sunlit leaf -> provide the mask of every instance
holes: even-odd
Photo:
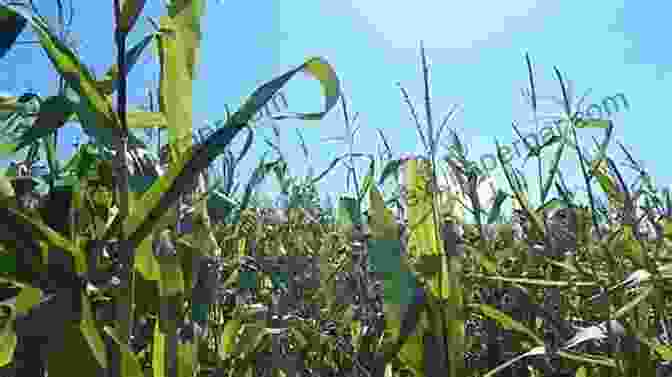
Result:
[[[49,28],[45,21],[32,13],[29,9],[20,5],[4,5],[0,7],[24,18],[30,23],[38,37],[40,43],[52,63],[60,75],[70,87],[74,89],[81,97],[83,103],[96,117],[98,127],[113,128],[118,128],[120,124],[115,113],[112,109],[110,101],[97,88],[94,76],[80,61],[73,51],[64,44]]]
[[[22,314],[27,314],[31,307],[39,303],[42,297],[42,291],[38,288],[27,286],[24,287],[16,298],[15,309],[17,313]]]
[[[222,360],[226,360],[231,355],[234,350],[236,340],[238,333],[242,326],[242,322],[235,318],[228,321],[224,327],[221,337],[221,341],[219,351],[219,356]]]
[[[225,125],[207,138],[202,145],[190,148],[176,160],[174,165],[149,188],[140,201],[144,205],[132,212],[124,228],[133,243],[137,245],[150,233],[166,211],[174,205],[186,187],[192,187],[199,173],[205,170],[219,155],[223,153],[240,130],[244,128],[254,115],[260,109],[298,72],[304,68],[305,64],[259,87],[237,112],[227,121]]]

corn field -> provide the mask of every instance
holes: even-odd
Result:
[[[236,112],[229,112],[206,137],[192,127],[192,83],[196,75],[204,1],[184,0],[169,3],[153,32],[128,49],[127,38],[142,13],[145,0],[114,1],[116,60],[102,77],[94,75],[72,48],[28,2],[0,2],[0,58],[4,57],[24,28],[31,27],[60,78],[58,91],[44,98],[34,93],[0,97],[0,148],[14,162],[0,178],[0,350],[0,377],[84,376],[107,377],[448,377],[672,376],[671,310],[672,248],[672,197],[669,189],[656,188],[648,171],[637,164],[623,144],[617,144],[640,178],[634,183],[626,183],[608,148],[612,143],[614,123],[606,119],[578,120],[569,105],[563,73],[554,69],[566,105],[560,116],[568,138],[556,137],[542,145],[527,145],[530,161],[538,161],[539,203],[529,201],[533,189],[519,169],[505,159],[500,144],[495,142],[508,187],[500,187],[471,160],[457,132],[433,121],[428,70],[424,48],[420,49],[426,123],[422,124],[405,88],[399,87],[426,153],[422,156],[396,153],[381,130],[379,153],[354,152],[351,136],[347,152],[333,160],[324,172],[294,177],[280,147],[268,139],[276,158],[262,157],[246,183],[237,174],[257,135],[253,121],[294,75],[302,71],[321,83],[326,106],[321,112],[272,115],[276,136],[285,118],[316,122],[340,107],[347,135],[357,133],[335,69],[324,58],[314,57],[257,88]],[[159,87],[148,90],[149,109],[127,106],[127,75],[147,47],[153,46],[161,71]],[[57,131],[67,122],[76,122],[89,137],[66,162],[55,158]],[[589,201],[581,203],[565,184],[558,162],[567,154],[577,155]],[[328,207],[316,184],[340,166],[345,166],[347,189]],[[604,130],[604,136],[590,157],[576,147],[583,128]],[[533,64],[525,55],[532,113],[537,112]],[[272,179],[282,188],[275,205],[258,187]],[[130,130],[155,129],[158,140],[143,140]],[[230,144],[239,138],[244,141],[242,150],[235,154]],[[364,173],[354,167],[359,159],[370,163]],[[552,155],[551,167],[540,168],[544,155]],[[302,138],[300,148],[308,158],[310,151]],[[449,138],[450,154],[439,148]]]

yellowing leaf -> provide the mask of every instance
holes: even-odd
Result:
[[[322,57],[313,57],[308,60],[299,68],[308,74],[319,80],[322,86],[325,99],[325,111],[318,113],[305,113],[307,114],[295,113],[292,115],[286,115],[274,116],[271,118],[278,120],[289,118],[294,118],[308,120],[316,120],[320,119],[334,107],[340,98],[341,92],[339,79],[331,66]]]
[[[372,187],[369,193],[370,206],[369,213],[369,226],[372,238],[384,240],[399,240],[399,228],[395,221],[393,213],[386,207],[383,199],[376,187]]]

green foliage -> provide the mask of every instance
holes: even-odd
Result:
[[[429,99],[428,72],[423,47],[421,54],[425,92],[426,129],[410,105],[428,160],[395,159],[382,132],[385,154],[357,153],[351,150],[356,133],[333,69],[322,58],[314,58],[257,88],[238,111],[228,115],[206,139],[192,141],[191,84],[195,76],[204,1],[174,1],[154,32],[126,52],[125,37],[135,24],[146,2],[126,0],[115,13],[118,49],[125,52],[101,79],[96,78],[38,14],[21,5],[0,5],[0,57],[12,46],[17,32],[29,23],[65,85],[64,90],[43,100],[35,95],[0,99],[4,157],[22,148],[30,165],[45,158],[50,171],[44,182],[70,181],[69,190],[53,191],[34,208],[26,204],[33,191],[22,188],[20,171],[4,175],[0,211],[0,288],[21,292],[0,304],[9,310],[0,330],[0,368],[17,364],[17,340],[30,334],[45,338],[49,355],[45,357],[50,377],[71,375],[74,364],[85,374],[97,375],[105,368],[118,371],[116,377],[163,376],[232,376],[350,374],[393,377],[478,376],[516,370],[515,360],[541,377],[566,369],[577,375],[622,375],[648,377],[655,374],[656,362],[672,360],[672,348],[656,338],[658,326],[670,310],[672,223],[670,194],[656,189],[645,170],[641,189],[629,189],[607,152],[614,126],[600,119],[590,123],[575,118],[561,72],[555,71],[563,94],[566,137],[530,149],[528,158],[540,160],[548,150],[555,156],[549,172],[539,172],[540,203],[529,202],[529,188],[517,168],[505,163],[499,147],[498,154],[512,193],[499,189],[492,208],[477,208],[477,224],[468,224],[442,207],[456,202],[434,189],[439,141],[451,114],[435,128]],[[280,156],[270,162],[263,156],[242,191],[234,170],[252,146],[251,119],[294,75],[303,70],[322,83],[327,103],[324,112],[292,115],[303,120],[321,119],[341,99],[345,121],[347,151],[318,176],[294,177],[277,145],[267,141]],[[152,42],[162,70],[157,109],[125,111],[125,75]],[[158,155],[133,164],[112,158],[128,147],[131,156],[154,148],[130,133],[126,145],[119,136],[130,129],[168,129],[167,172],[157,174]],[[53,135],[68,121],[77,121],[95,140],[79,147],[62,169],[54,158]],[[557,164],[563,153],[576,151],[590,194],[590,206],[579,206],[565,186]],[[347,163],[348,194],[340,197],[338,209],[324,206],[316,183],[342,163]],[[455,166],[469,167],[462,145],[455,145],[452,168],[472,202],[481,205],[470,189],[483,173]],[[577,132],[591,125],[606,130],[596,156],[584,156],[577,147]],[[195,183],[217,158],[223,158],[223,182],[216,193]],[[621,216],[607,229],[599,228],[596,186],[603,193],[609,209]],[[225,204],[221,223],[212,223],[205,209],[213,196]],[[282,189],[280,203],[258,189],[271,174]],[[249,131],[243,150],[235,156],[229,146],[243,128]],[[515,216],[506,220],[501,205],[510,197],[516,205]],[[526,58],[534,113],[537,105],[531,61]],[[390,207],[396,200],[407,212],[406,223],[399,221]],[[369,160],[363,176],[353,167],[356,157]],[[637,221],[645,214],[652,225],[647,233]],[[470,320],[485,328],[478,334],[469,329]],[[120,102],[114,112],[111,94],[116,92]],[[202,267],[205,259],[215,262],[214,269]],[[305,157],[310,160],[307,147],[299,133]],[[388,184],[393,176],[403,185]],[[402,88],[405,103],[412,103]],[[594,343],[606,339],[607,347]]]

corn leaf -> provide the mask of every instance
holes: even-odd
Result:
[[[64,250],[72,255],[74,259],[76,270],[78,274],[85,273],[87,268],[86,257],[84,251],[42,222],[35,219],[16,208],[12,208],[5,206],[0,206],[0,221],[10,227],[18,227],[23,228],[22,231],[15,232],[18,234],[24,233],[24,229],[32,233],[36,239],[45,239],[50,248],[54,247]]]
[[[26,19],[7,9],[0,8],[0,60],[4,57],[11,48],[14,43],[25,27],[27,22]]]
[[[16,298],[15,307],[15,311],[19,314],[27,314],[30,308],[39,303],[42,297],[42,291],[38,288],[27,286],[24,287]]]
[[[156,37],[155,33],[145,37],[126,52],[125,60],[126,72],[128,74],[139,60],[145,50]],[[118,88],[118,78],[119,74],[118,65],[114,64],[105,74],[102,79],[96,81],[96,85],[98,89],[103,95],[112,95]],[[137,0],[126,0],[131,2]]]
[[[82,298],[82,317],[79,326],[81,332],[95,358],[102,368],[107,368],[107,358],[104,344],[97,327],[96,326],[95,320],[91,311],[91,306],[87,295],[83,292],[81,292]]]
[[[51,134],[56,130],[62,127],[74,112],[74,105],[64,96],[51,96],[41,103],[37,119],[30,128],[27,129],[20,137],[18,145],[15,147],[14,152],[34,143],[34,142]]]
[[[160,76],[159,91],[160,111],[166,115],[166,119],[169,125],[168,131],[169,143],[172,148],[171,152],[182,153],[192,146],[192,89],[192,76],[188,73],[185,52],[186,47],[183,46],[182,41],[183,34],[175,20],[167,16],[163,16],[160,20],[162,28],[171,31],[157,36],[157,44],[161,69]]]
[[[166,335],[162,332],[159,324],[159,320],[157,320],[155,326],[153,337],[152,348],[152,365],[153,373],[154,377],[166,377],[165,364],[165,357]]]
[[[3,367],[9,364],[13,359],[14,352],[16,348],[18,339],[15,331],[12,327],[14,322],[15,314],[12,312],[9,319],[5,323],[2,328],[0,332],[0,367]]]
[[[114,341],[120,348],[122,357],[122,365],[121,363],[122,374],[121,375],[125,377],[144,377],[141,366],[135,354],[131,350],[127,344],[123,344],[119,341],[119,337],[115,328],[109,326],[105,326],[104,330]]]
[[[38,38],[43,49],[60,75],[80,96],[84,105],[94,113],[96,118],[98,127],[119,128],[120,124],[112,108],[110,100],[97,88],[96,81],[92,74],[80,61],[73,51],[69,48],[50,30],[46,21],[34,14],[26,7],[19,5],[0,5],[0,10],[8,11],[22,17],[30,23]]]
[[[168,209],[174,206],[185,187],[191,187],[195,181],[198,174],[206,169],[219,155],[223,153],[240,130],[244,128],[254,115],[258,111],[297,73],[305,68],[307,64],[311,63],[312,59],[302,65],[263,85],[255,91],[238,112],[228,119],[224,126],[208,137],[203,144],[196,147],[187,148],[186,152],[177,159],[175,164],[149,188],[140,201],[144,205],[138,207],[129,217],[124,229],[130,240],[137,246],[151,231]],[[332,86],[335,84],[328,82],[321,83],[327,86]],[[325,115],[330,108],[329,106],[321,116]]]

